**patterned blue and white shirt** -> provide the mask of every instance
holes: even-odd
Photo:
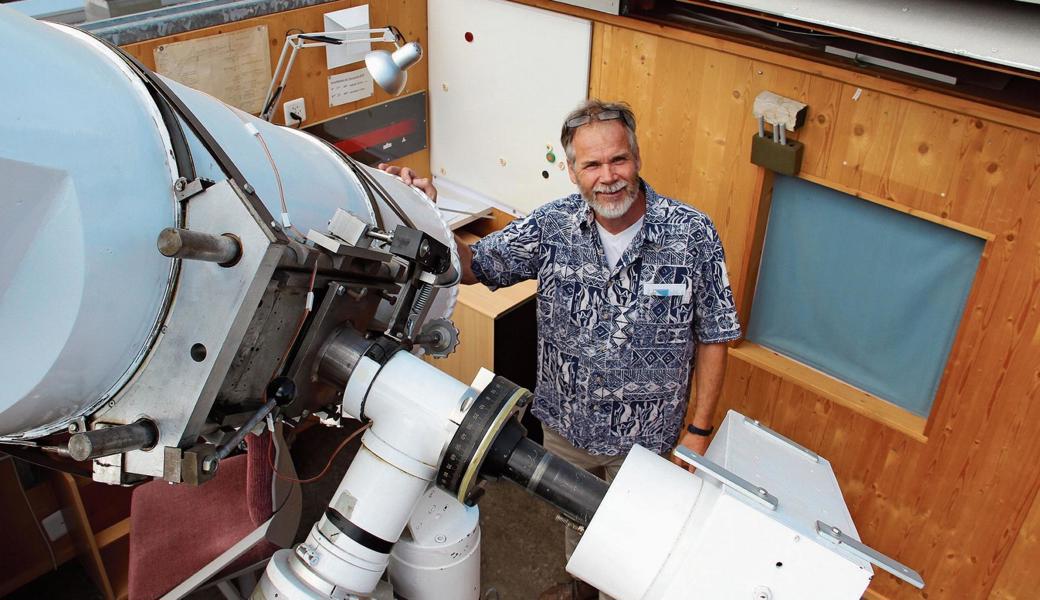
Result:
[[[688,383],[697,343],[721,343],[741,337],[721,244],[709,217],[687,205],[659,195],[644,181],[647,208],[642,228],[615,267],[608,268],[592,211],[579,193],[551,202],[473,245],[472,270],[479,281],[494,289],[537,277],[538,367],[533,414],[576,446],[592,454],[611,455],[624,454],[636,443],[658,453],[672,449],[683,424],[688,398]]]

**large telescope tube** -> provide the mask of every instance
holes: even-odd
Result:
[[[166,119],[151,89],[117,51],[78,29],[40,22],[0,6],[0,76],[7,82],[21,82],[18,92],[4,95],[4,119],[0,126],[0,197],[7,222],[19,224],[0,240],[0,345],[11,350],[0,363],[0,376],[6,383],[0,395],[0,442],[30,440],[77,426],[77,421],[120,402],[120,395],[156,343],[175,296],[179,259],[162,255],[155,247],[160,231],[192,229],[202,224],[185,222],[184,201],[176,141],[185,139],[196,178],[219,182],[228,177],[183,118]],[[452,235],[431,203],[420,193],[383,172],[347,163],[338,152],[309,134],[267,123],[175,82],[163,81],[206,128],[262,201],[277,228],[322,231],[337,209],[344,209],[369,224],[391,230],[403,221],[380,199],[370,199],[362,174],[382,185],[415,226],[453,247]],[[428,317],[444,317],[450,314],[456,291],[439,292]],[[163,398],[155,402],[178,403],[179,399]]]

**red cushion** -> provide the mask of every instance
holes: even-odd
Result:
[[[129,600],[143,600],[160,597],[185,580],[254,530],[271,516],[271,474],[266,452],[267,437],[259,439],[251,435],[248,440],[251,449],[249,453],[220,461],[216,477],[200,486],[174,485],[158,480],[136,487],[132,497],[130,539]],[[224,571],[238,570],[269,556],[278,548],[263,539]]]

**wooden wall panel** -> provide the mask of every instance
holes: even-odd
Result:
[[[394,24],[409,41],[417,41],[425,47],[427,43],[427,8],[425,0],[337,0],[328,3],[244,20],[229,24],[192,31],[127,45],[123,48],[150,68],[155,69],[154,50],[161,45],[264,25],[268,27],[272,72],[276,65],[287,35],[293,33],[323,31],[323,14],[368,3],[372,27]],[[334,107],[329,106],[327,81],[329,76],[364,68],[362,64],[357,63],[330,70],[326,68],[325,51],[321,48],[308,48],[299,52],[288,83],[282,95],[282,101],[302,97],[306,100],[308,119],[303,126],[309,126],[372,105],[391,100],[391,96],[374,84],[374,95],[368,98]],[[424,60],[408,70],[408,83],[401,95],[405,95],[428,89],[428,65]],[[397,163],[411,167],[423,174],[429,174],[429,150],[409,156]],[[273,122],[283,124],[283,112],[280,106],[273,112]]]
[[[750,116],[755,96],[765,88],[823,108],[798,135],[807,142],[805,163],[821,163],[826,147],[812,142],[829,140],[828,130],[833,126],[830,112],[837,103],[841,84],[783,68],[645,33],[598,24],[594,30],[594,51],[589,95],[606,99],[624,99],[637,109],[643,175],[658,192],[690,202],[711,216],[723,237],[729,265],[741,265],[748,240],[745,235],[752,214],[749,202],[730,202],[730,198],[751,198],[756,187],[757,168],[747,160],[752,136],[757,132],[757,124]],[[730,269],[734,285],[740,285],[740,274]]]
[[[790,378],[780,377],[743,361],[731,359],[718,418],[730,407],[761,420],[800,443],[818,451],[832,462],[864,541],[922,571],[929,585],[922,593],[880,572],[869,595],[879,598],[940,598],[1031,597],[1040,584],[1036,538],[1040,509],[1033,508],[1040,479],[1040,345],[1040,137],[1040,122],[983,106],[884,81],[732,43],[609,17],[595,27],[590,96],[630,101],[638,116],[644,176],[661,192],[690,202],[712,216],[723,238],[735,287],[741,285],[739,270],[751,245],[757,168],[749,163],[750,139],[756,127],[750,108],[756,94],[767,89],[810,105],[808,125],[795,136],[807,144],[802,171],[813,179],[846,191],[867,194],[991,234],[923,443],[814,393]]]
[[[991,597],[995,600],[1030,600],[1036,597],[1040,584],[1040,576],[1037,559],[1040,558],[1040,497],[1038,497],[1023,526],[1001,571]]]

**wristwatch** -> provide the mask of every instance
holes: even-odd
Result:
[[[714,430],[714,426],[712,426],[707,429],[702,429],[692,424],[687,424],[686,431],[691,434],[706,437],[712,434]]]

